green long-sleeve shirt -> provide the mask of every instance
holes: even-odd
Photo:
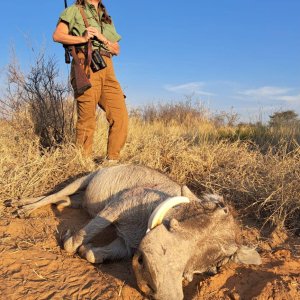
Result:
[[[113,23],[110,24],[102,22],[102,30],[99,21],[101,19],[103,12],[101,11],[98,13],[94,6],[94,5],[88,3],[84,6],[84,10],[86,14],[87,20],[90,26],[97,28],[110,42],[117,42],[122,38],[117,32]],[[69,28],[69,33],[76,36],[82,36],[86,29],[82,16],[78,7],[75,4],[70,6],[61,13],[59,20],[60,23],[62,21],[68,24]],[[101,47],[105,49],[105,47],[99,40],[93,39],[93,46],[98,48]]]

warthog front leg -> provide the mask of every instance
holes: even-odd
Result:
[[[88,244],[90,241],[104,229],[114,222],[119,219],[120,215],[130,207],[133,205],[129,202],[132,201],[132,193],[130,193],[129,198],[125,199],[123,198],[121,202],[117,198],[113,200],[93,219],[83,228],[73,235],[68,234],[63,240],[64,248],[68,253],[74,254],[78,249],[82,245]]]
[[[109,226],[112,222],[100,216],[96,216],[95,218],[91,220],[88,224],[76,233],[72,235],[71,235],[69,231],[68,231],[66,235],[63,239],[63,246],[65,250],[69,253],[74,254],[81,245],[89,243],[92,239],[104,229]]]
[[[120,238],[118,238],[108,245],[101,247],[94,247],[90,244],[86,244],[81,246],[78,251],[81,257],[85,258],[85,259],[91,263],[101,263],[106,260],[113,260],[120,259],[131,256],[131,251],[130,249],[126,247],[124,240]]]

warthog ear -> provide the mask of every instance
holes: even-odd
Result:
[[[261,258],[259,254],[254,248],[250,248],[246,246],[241,246],[233,256],[233,261],[237,263],[250,264],[259,265],[262,263]]]
[[[182,185],[181,191],[181,195],[188,198],[192,201],[199,201],[199,200],[195,194],[185,185],[183,187]]]
[[[219,195],[215,194],[204,194],[201,203],[202,205],[205,209],[212,210],[216,209],[218,207],[226,209],[225,205],[223,197]],[[226,214],[228,212],[227,209],[225,210]]]
[[[218,204],[222,203],[223,205],[224,203],[224,198],[222,196],[215,194],[204,194],[203,197],[203,201],[212,202]]]

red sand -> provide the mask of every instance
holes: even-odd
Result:
[[[88,217],[83,211],[71,209],[60,211],[50,206],[33,213],[29,219],[12,218],[9,213],[4,211],[0,224],[0,248],[1,256],[0,291],[1,299],[81,299],[129,299],[133,300],[146,299],[139,291],[136,284],[130,261],[114,262],[101,265],[92,265],[76,255],[70,257],[60,246],[60,237],[69,228],[75,230],[87,223]],[[185,299],[218,299],[245,300],[250,299],[269,300],[290,299],[295,300],[300,299],[300,239],[291,240],[282,232],[273,232],[270,238],[259,242],[263,262],[262,266],[248,266],[231,263],[223,267],[217,275],[213,276],[200,275],[195,277],[193,282],[184,287]],[[258,241],[258,233],[255,229],[243,230],[247,238],[253,241]]]

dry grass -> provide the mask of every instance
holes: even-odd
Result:
[[[195,116],[187,122],[177,122],[176,118],[170,119],[168,124],[163,120],[156,118],[148,120],[136,114],[130,118],[130,128],[128,140],[123,153],[122,161],[142,164],[160,170],[182,184],[187,184],[193,191],[199,195],[203,192],[215,192],[224,195],[241,213],[251,215],[261,224],[267,221],[299,230],[300,204],[300,147],[295,144],[292,151],[287,143],[277,144],[275,148],[269,145],[261,152],[261,147],[250,138],[234,139],[238,127],[221,126],[216,127],[213,122],[205,118]],[[27,126],[22,127],[16,127],[13,121],[1,121],[0,138],[0,182],[1,192],[0,201],[12,198],[31,196],[37,196],[47,192],[84,173],[92,171],[98,168],[91,160],[82,158],[79,152],[72,144],[68,143],[50,151],[41,152],[39,141],[29,120]],[[105,156],[107,127],[100,114],[95,142],[95,155]],[[266,139],[265,144],[270,143]]]

